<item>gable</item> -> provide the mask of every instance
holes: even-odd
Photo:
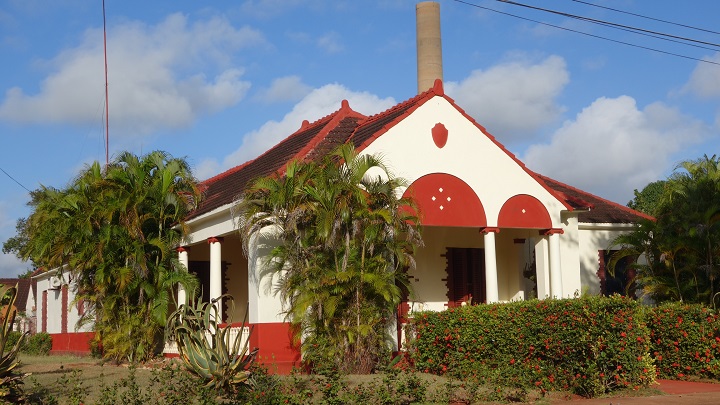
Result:
[[[406,110],[399,120],[385,124],[381,134],[366,140],[362,147],[362,153],[382,155],[394,174],[404,178],[413,184],[431,173],[443,173],[460,179],[469,186],[484,207],[487,226],[497,226],[501,210],[506,201],[518,195],[530,196],[541,204],[543,209],[536,207],[536,212],[548,214],[553,227],[561,227],[561,211],[572,209],[518,160],[481,127],[456,106],[452,100],[443,95],[435,95],[412,109]]]

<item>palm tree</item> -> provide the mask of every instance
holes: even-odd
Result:
[[[186,231],[184,219],[200,200],[201,194],[186,162],[158,151],[139,157],[123,152],[103,170],[98,162],[87,167],[66,189],[59,190],[43,187],[32,195],[33,212],[28,219],[28,243],[21,251],[23,255],[48,268],[64,267],[76,284],[76,299],[88,302],[91,310],[86,312],[86,320],[95,321],[96,339],[101,340],[107,356],[118,360],[129,359],[142,360],[152,355],[162,338],[162,331],[172,300],[173,287],[181,282],[189,291],[198,283],[179,263],[173,248],[179,244]]]
[[[656,221],[642,224],[631,234],[618,237],[614,243],[632,251],[642,252],[641,260],[645,260],[647,264],[639,265],[638,280],[647,294],[657,301],[674,300],[701,303],[714,307],[718,293],[717,278],[720,265],[720,174],[720,158],[704,156],[700,159],[682,162],[664,184],[663,191],[654,213]]]
[[[246,249],[250,249],[252,238],[262,232],[270,233],[281,242],[267,258],[264,274],[273,278],[276,291],[286,305],[287,317],[293,325],[298,339],[303,336],[303,353],[306,360],[332,364],[347,371],[368,372],[375,366],[385,345],[389,323],[407,285],[407,267],[414,265],[411,254],[421,242],[416,226],[412,201],[399,197],[398,190],[404,186],[404,181],[393,176],[378,157],[369,155],[358,156],[350,145],[344,145],[318,162],[291,162],[283,176],[275,175],[255,180],[237,201],[236,216]]]

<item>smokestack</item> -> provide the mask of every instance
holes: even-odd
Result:
[[[421,93],[433,87],[434,83],[436,79],[443,80],[442,63],[442,51],[440,21],[440,6],[438,2],[427,1],[416,4],[416,30],[417,52],[418,88],[418,93]]]

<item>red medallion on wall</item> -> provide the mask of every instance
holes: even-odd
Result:
[[[445,146],[448,139],[448,131],[446,127],[441,123],[437,123],[431,130],[433,140],[435,144],[438,148],[442,148]]]

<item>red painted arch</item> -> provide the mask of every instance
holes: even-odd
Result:
[[[421,177],[411,184],[403,196],[409,196],[414,198],[419,208],[422,225],[468,227],[487,227],[487,221],[484,208],[480,200],[470,186],[462,180],[454,176],[443,173],[433,173]]]
[[[550,216],[544,205],[537,199],[531,195],[520,194],[509,198],[503,205],[500,211],[498,222],[499,228],[518,228],[541,229],[547,229],[552,228],[552,224]]]

